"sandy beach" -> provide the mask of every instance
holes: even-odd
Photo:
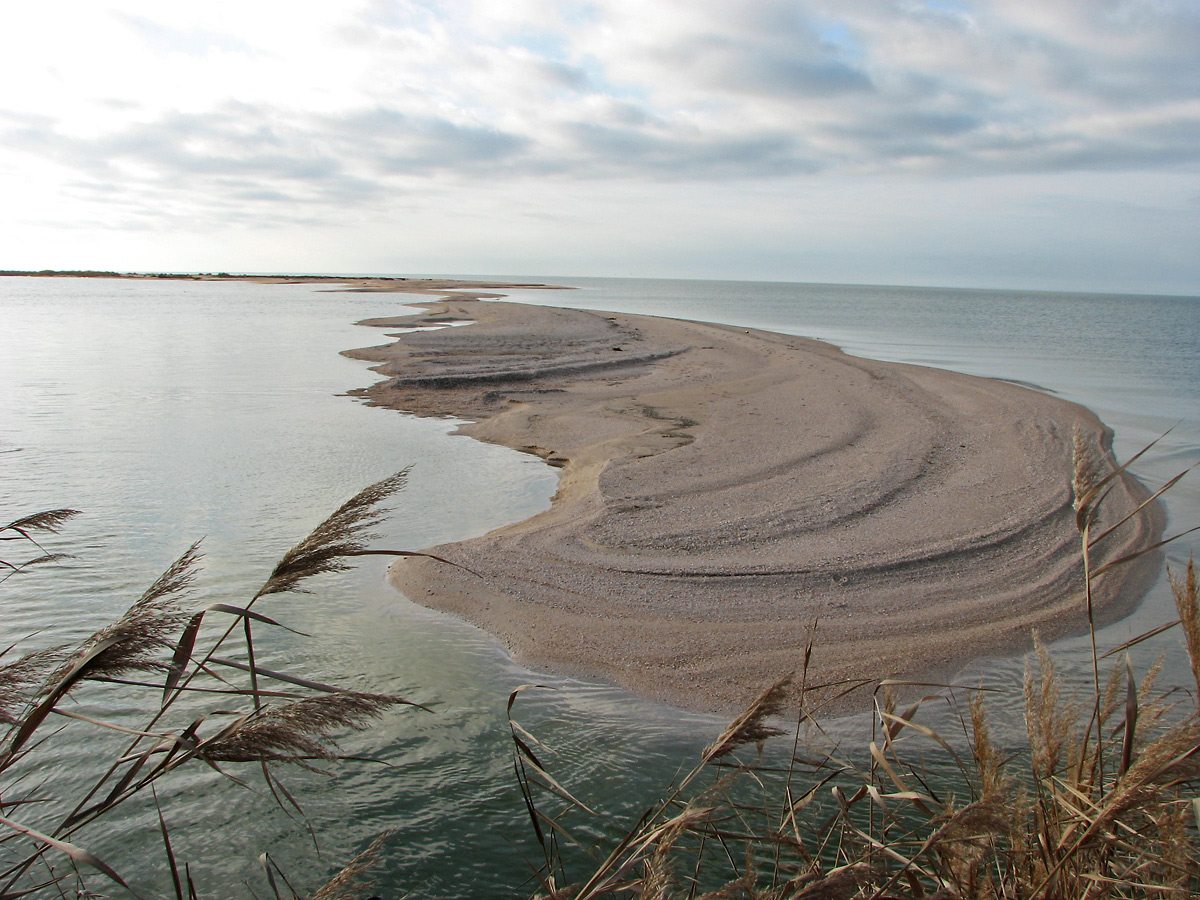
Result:
[[[523,664],[610,682],[683,708],[735,712],[781,674],[799,670],[815,625],[809,683],[946,678],[972,659],[1024,650],[1036,628],[1047,640],[1085,629],[1078,536],[1071,504],[1072,436],[1076,426],[1107,447],[1109,434],[1093,414],[1078,405],[1011,383],[852,357],[818,341],[728,326],[452,297],[428,303],[418,316],[362,323],[389,329],[473,323],[400,334],[396,342],[347,353],[372,362],[387,379],[363,392],[372,402],[421,415],[451,415],[468,420],[463,433],[536,454],[563,470],[551,509],[473,540],[428,549],[464,568],[423,560],[401,561],[390,572],[394,585],[413,601],[460,615],[498,637]],[[1097,599],[1102,617],[1109,621],[1133,608],[1158,566],[1150,559],[1105,576]],[[1123,526],[1099,548],[1107,559],[1157,540],[1164,523],[1156,508]],[[1106,502],[1108,521],[1116,521],[1146,496],[1135,480],[1121,479]]]

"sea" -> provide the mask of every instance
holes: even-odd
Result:
[[[326,284],[0,277],[0,521],[63,506],[82,511],[44,546],[72,557],[0,581],[0,640],[22,649],[80,641],[118,616],[197,539],[204,559],[189,602],[196,607],[247,602],[284,552],[360,488],[405,468],[410,473],[372,547],[414,549],[471,537],[544,510],[554,493],[558,471],[532,456],[456,435],[456,420],[415,418],[347,396],[378,377],[339,351],[384,342],[384,332],[355,325],[361,319],[403,314],[428,297],[340,292]],[[638,817],[721,730],[724,721],[655,704],[610,686],[523,669],[486,634],[453,617],[418,606],[387,586],[385,557],[369,557],[353,570],[319,577],[305,594],[270,596],[255,608],[293,630],[255,625],[258,663],[302,678],[402,696],[414,703],[339,741],[347,761],[279,774],[291,798],[277,803],[253,770],[182,767],[157,796],[175,853],[207,896],[268,896],[263,853],[303,892],[311,890],[380,832],[391,831],[378,868],[379,896],[509,896],[532,893],[539,850],[514,773],[508,702],[520,686],[511,714],[541,741],[540,756],[553,776],[598,814],[571,819],[580,842],[602,846]],[[1153,491],[1200,460],[1200,297],[1050,293],[910,287],[521,276],[498,280],[551,282],[569,291],[510,290],[504,300],[711,321],[820,338],[854,354],[1016,381],[1089,406],[1113,429],[1122,460],[1158,441],[1131,469]],[[44,800],[19,810],[33,828],[50,829],[70,791],[83,791],[121,744],[96,725],[63,718],[17,786],[4,783],[5,801],[26,790]],[[73,838],[133,882],[170,892],[157,809],[146,801]],[[933,727],[953,728],[966,687],[990,686],[999,742],[1015,749],[1021,743],[1020,688],[1025,659],[977,660],[921,711]],[[1195,690],[1177,632],[1170,630],[1131,649],[1130,662],[1139,678],[1162,658],[1161,686]],[[1175,618],[1165,574],[1132,615],[1100,630],[1100,648],[1114,648]],[[97,684],[80,693],[76,711],[100,720],[138,722],[134,689]],[[1200,472],[1193,472],[1167,493],[1168,536],[1200,524]],[[1051,646],[1065,683],[1085,691],[1091,677],[1090,641],[1082,635]],[[1192,533],[1164,547],[1165,566],[1180,573],[1200,542]],[[854,738],[870,727],[867,716],[827,723],[830,734]],[[237,710],[239,700],[217,696],[218,708]]]

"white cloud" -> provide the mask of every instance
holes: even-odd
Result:
[[[311,230],[314,246],[340,246],[332,231],[368,221],[397,241],[446,209],[471,210],[492,232],[459,241],[450,225],[439,236],[453,252],[533,245],[500,233],[507,208],[519,207],[518,227],[537,235],[548,263],[563,249],[562,204],[618,219],[613,196],[655,227],[639,247],[657,246],[657,258],[628,246],[629,226],[588,220],[586,229],[598,258],[684,259],[688,242],[772,243],[761,222],[801,239],[790,198],[799,190],[815,199],[801,211],[809,220],[843,223],[842,208],[874,193],[883,207],[913,196],[987,196],[976,212],[1001,231],[1007,210],[1051,195],[1053,181],[1096,192],[1113,234],[1123,225],[1114,187],[1160,178],[1192,187],[1163,220],[1195,224],[1200,138],[1200,9],[1191,0],[866,0],[852,4],[823,0],[654,0],[462,0],[446,3],[387,0],[334,4],[283,2],[46,2],[5,13],[11,43],[0,60],[0,185],[8,202],[0,216],[1,266],[21,265],[14,248],[29,248],[29,233],[80,235],[82,222],[113,232],[171,231],[174,265],[188,267],[182,247],[233,226],[260,236],[237,249],[270,257],[271,231]],[[848,247],[895,246],[868,216],[835,228]],[[1200,272],[1185,248],[1171,253],[1171,284],[1200,284]],[[983,251],[957,228],[939,229],[968,257]],[[955,219],[925,203],[922,214]],[[703,230],[689,218],[707,208]],[[350,267],[325,253],[327,268]],[[1013,196],[1015,183],[1037,196]]]

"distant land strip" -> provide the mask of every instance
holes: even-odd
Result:
[[[463,296],[485,299],[497,298],[505,295],[491,291],[511,289],[571,290],[567,287],[550,284],[461,279],[388,276],[288,275],[280,274],[180,273],[127,273],[97,270],[0,270],[0,276],[55,278],[97,278],[143,280],[188,281],[235,281],[268,284],[320,284],[343,285],[342,290],[361,292],[389,292],[423,294],[438,294],[445,291],[466,292]]]

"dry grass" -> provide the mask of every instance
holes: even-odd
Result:
[[[261,596],[300,591],[315,575],[347,568],[349,558],[370,554],[412,555],[405,551],[368,550],[372,529],[386,512],[381,505],[405,484],[404,472],[366,489],[345,504],[282,558],[260,590],[243,605],[217,603],[198,610],[189,608],[188,593],[197,569],[198,546],[191,547],[118,619],[75,646],[35,650],[6,663],[0,652],[0,723],[7,727],[0,739],[0,897],[93,895],[109,881],[136,897],[140,895],[111,864],[75,842],[84,827],[111,819],[115,826],[126,803],[138,796],[153,797],[180,766],[207,766],[226,776],[224,765],[247,766],[263,778],[272,796],[299,809],[273,771],[282,764],[307,766],[340,758],[332,739],[337,732],[364,727],[391,708],[408,703],[402,697],[346,690],[265,669],[256,662],[252,622],[259,628],[285,627],[252,608]],[[24,517],[0,528],[0,541],[12,542],[0,563],[0,581],[61,557],[42,548],[38,533],[55,533],[76,511],[64,509]],[[129,741],[113,756],[95,755],[91,784],[72,797],[52,772],[43,775],[38,764],[58,741],[92,742],[83,729]],[[73,697],[87,681],[110,683],[119,694],[119,706],[139,705],[141,722],[85,716],[74,710]],[[369,883],[367,869],[380,853],[381,838],[310,896],[324,900],[362,896]],[[176,856],[164,815],[159,812],[164,871],[169,871],[177,900],[200,896],[187,864]],[[264,853],[264,871],[274,896],[301,897]],[[246,787],[243,773],[226,777]],[[204,708],[197,697],[221,704]]]
[[[993,742],[985,690],[949,689],[898,711],[888,684],[876,689],[875,736],[857,753],[827,739],[817,720],[834,687],[813,692],[803,676],[774,684],[703,753],[698,765],[607,847],[570,846],[570,817],[590,814],[532,754],[533,737],[513,721],[515,767],[544,859],[536,874],[538,897],[556,900],[620,897],[635,900],[752,900],[1030,900],[1200,897],[1200,706],[1200,612],[1195,567],[1191,562],[1183,575],[1171,578],[1183,641],[1197,682],[1195,695],[1155,691],[1156,664],[1138,684],[1128,652],[1103,659],[1096,650],[1093,620],[1092,688],[1087,698],[1072,696],[1063,686],[1051,655],[1038,639],[1022,685],[1027,744],[1001,748]],[[1092,584],[1112,565],[1092,566],[1099,545],[1116,527],[1097,532],[1098,510],[1120,469],[1093,444],[1077,437],[1074,491],[1085,576],[1080,602],[1090,605]],[[791,753],[784,758],[737,754],[779,732],[778,716],[787,708],[794,718]],[[943,735],[920,720],[931,699],[960,710],[961,736]]]

